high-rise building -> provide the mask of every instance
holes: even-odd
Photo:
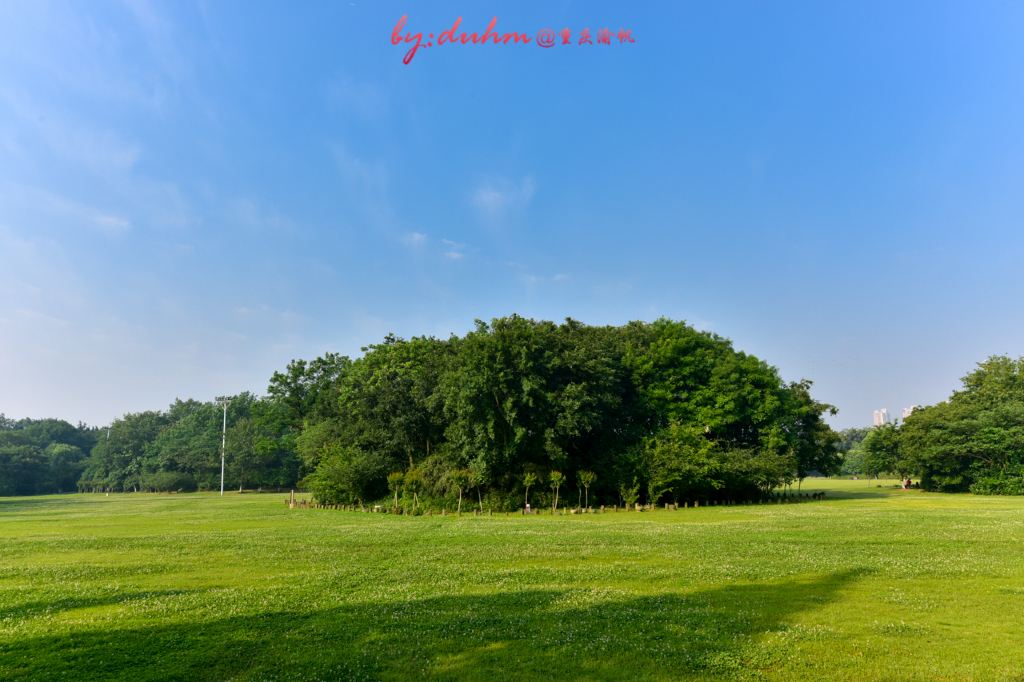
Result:
[[[873,414],[873,425],[877,427],[877,426],[881,426],[889,423],[889,417],[888,412],[886,408],[880,408],[882,409],[875,410]]]
[[[905,421],[910,414],[917,409],[918,409],[922,406],[916,404],[902,409],[901,420]]]

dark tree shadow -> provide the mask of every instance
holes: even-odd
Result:
[[[23,510],[36,510],[40,508],[55,508],[69,506],[80,506],[84,503],[98,504],[99,501],[86,500],[83,496],[77,495],[73,498],[63,497],[57,494],[51,495],[41,495],[0,498],[0,513],[8,513]]]
[[[88,597],[69,597],[61,599],[21,603],[12,607],[0,607],[0,620],[19,619],[44,615],[51,615],[55,613],[77,609],[118,604],[124,604],[139,600],[188,594],[190,590],[154,590],[150,591],[111,594],[106,596]]]
[[[759,635],[783,628],[794,615],[832,600],[859,572],[854,571],[785,582],[734,585],[688,594],[663,594],[612,600],[590,589],[510,592],[486,595],[460,595],[363,604],[308,612],[284,612],[140,628],[88,631],[0,643],[0,678],[177,680],[272,679],[502,679],[672,679],[710,677],[755,671],[759,663],[748,658],[750,645]]]
[[[823,488],[814,487],[813,483],[809,484],[805,481],[802,492],[806,493],[825,492],[825,500],[852,500],[875,499],[892,497],[901,494],[913,494],[918,491],[913,490],[907,491],[902,490],[897,486],[885,484],[880,487],[873,481],[858,481],[854,483],[863,484],[863,488],[858,487],[845,489]]]

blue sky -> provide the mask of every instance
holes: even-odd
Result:
[[[778,367],[786,379],[812,378],[818,398],[839,406],[838,427],[869,423],[872,409],[943,400],[974,363],[993,353],[1024,354],[1024,274],[1024,5],[1008,2],[687,3],[535,2],[183,2],[7,2],[0,28],[0,411],[15,417],[55,416],[101,424],[126,411],[164,407],[177,396],[204,398],[243,390],[264,391],[268,376],[291,360],[333,350],[353,354],[392,331],[400,335],[464,333],[478,319],[510,314],[602,324],[669,316],[715,331]],[[494,15],[503,31],[631,29],[636,43],[610,46],[452,45],[422,48],[407,66],[390,33],[404,13],[408,30],[440,33],[462,15],[464,30],[481,32]]]

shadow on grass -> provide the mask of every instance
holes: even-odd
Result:
[[[24,603],[11,607],[0,607],[0,620],[13,619],[19,619],[49,615],[70,610],[117,604],[124,604],[134,601],[164,597],[170,597],[188,594],[189,590],[155,590],[151,591],[111,594],[107,596],[87,597],[69,597],[52,600],[43,600]]]
[[[846,488],[842,489],[828,488],[816,488],[812,485],[803,487],[805,492],[825,491],[826,495],[825,500],[856,500],[889,498],[901,495],[908,495],[920,492],[915,490],[903,490],[896,486],[887,486],[879,487],[873,483],[869,485],[865,483],[863,488]]]
[[[487,595],[466,595],[359,604],[310,612],[286,612],[129,629],[101,630],[0,642],[0,678],[131,679],[411,679],[426,677],[453,679],[671,679],[724,676],[784,665],[764,658],[755,645],[760,635],[783,628],[796,613],[828,603],[859,572],[844,572],[808,580],[736,585],[687,594],[663,594],[618,600],[588,589],[510,592]]]
[[[85,504],[100,504],[99,500],[90,500],[82,495],[68,496],[64,494],[54,494],[52,495],[41,495],[17,497],[6,497],[0,498],[0,513],[13,513],[22,510],[30,510],[35,511],[41,508],[53,508],[71,506],[81,506]]]

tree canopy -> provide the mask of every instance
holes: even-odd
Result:
[[[84,468],[87,456],[96,440],[96,430],[81,424],[74,426],[63,420],[51,419],[35,420],[31,419],[11,420],[0,414],[0,495],[23,495],[74,491]]]
[[[941,491],[973,491],[978,493],[1024,494],[1024,358],[1012,359],[1005,356],[994,356],[983,362],[962,380],[962,387],[946,401],[912,412],[899,430],[903,455],[920,476],[923,488]]]
[[[513,316],[478,323],[465,337],[401,339],[390,335],[354,360],[331,352],[311,361],[295,360],[271,377],[265,398],[242,393],[228,404],[228,485],[273,487],[307,485],[322,501],[362,504],[370,500],[390,500],[389,505],[419,505],[421,500],[459,498],[470,491],[496,509],[522,505],[529,480],[538,503],[551,503],[564,486],[586,486],[586,498],[609,504],[623,500],[623,489],[648,502],[756,497],[815,472],[830,474],[839,468],[838,437],[822,419],[835,409],[812,399],[809,381],[788,383],[766,362],[734,349],[728,340],[677,321],[634,322],[621,326],[589,326],[571,319],[559,324]],[[80,467],[78,478],[64,471],[59,485],[9,487],[13,493],[57,490],[73,479],[83,490],[187,490],[215,488],[219,481],[221,410],[212,402],[177,400],[167,410],[126,414],[101,432],[86,430],[87,437],[59,441],[80,453],[39,443],[34,451],[0,450],[10,467],[32,468],[39,457]],[[14,438],[8,448],[24,447]]]

